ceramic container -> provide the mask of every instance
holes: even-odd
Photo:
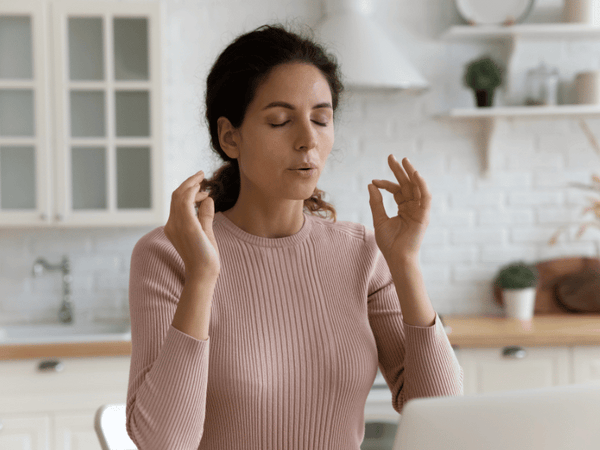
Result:
[[[565,0],[564,9],[564,22],[580,23],[595,26],[600,26],[600,0]]]
[[[578,104],[600,104],[600,71],[592,71],[579,73],[575,77],[575,90],[576,98],[575,102]]]
[[[522,320],[529,320],[533,317],[535,304],[535,298],[537,290],[535,286],[530,288],[520,289],[503,289],[503,298],[506,317]]]

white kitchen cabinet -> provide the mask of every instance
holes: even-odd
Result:
[[[573,382],[577,384],[592,383],[600,383],[600,347],[593,346],[589,347],[579,346],[581,347],[573,347]]]
[[[50,450],[50,424],[51,420],[49,415],[41,414],[0,414],[0,448],[3,450]]]
[[[111,403],[125,403],[128,383],[130,360],[129,356],[113,357],[53,358],[0,361],[0,422],[3,426],[0,430],[0,449],[95,450],[100,450],[94,427],[94,414],[101,405]]]
[[[465,395],[498,391],[526,389],[571,384],[570,348],[566,347],[505,347],[503,348],[479,348],[475,349],[463,348],[456,350],[457,359],[464,371],[464,389]]]
[[[54,449],[61,450],[102,450],[95,431],[90,425],[94,423],[95,410],[85,410],[68,413],[55,414],[53,419],[54,439]]]
[[[0,226],[61,226],[154,225],[162,222],[162,162],[160,32],[159,28],[160,6],[156,3],[5,0],[0,7],[0,40],[14,45],[0,45]]]
[[[497,391],[537,388],[571,384],[600,383],[600,346],[568,346],[563,347],[514,347],[492,348],[455,348],[456,357],[464,371],[464,387],[465,395]]]

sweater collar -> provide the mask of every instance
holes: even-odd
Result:
[[[221,212],[216,212],[214,219],[214,223],[221,225],[230,233],[241,240],[260,247],[265,247],[276,248],[296,246],[306,240],[311,231],[313,216],[304,212],[303,211],[304,221],[302,228],[296,233],[289,236],[278,238],[269,238],[258,236],[248,233],[237,226]]]

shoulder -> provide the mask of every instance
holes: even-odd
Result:
[[[184,264],[174,246],[166,236],[164,232],[164,226],[160,226],[142,236],[137,242],[133,249],[132,260],[140,261],[161,261],[167,263],[178,265]]]
[[[374,231],[370,228],[362,224],[348,221],[338,221],[334,222],[330,220],[317,216],[311,215],[313,222],[313,232],[318,236],[320,235],[333,242],[342,243],[365,248],[365,249],[372,248],[374,251],[377,247],[374,235]]]

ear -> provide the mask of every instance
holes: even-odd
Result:
[[[219,143],[224,152],[231,158],[238,158],[239,156],[238,135],[239,137],[238,131],[231,123],[228,119],[224,117],[220,117],[217,122],[218,128]]]

